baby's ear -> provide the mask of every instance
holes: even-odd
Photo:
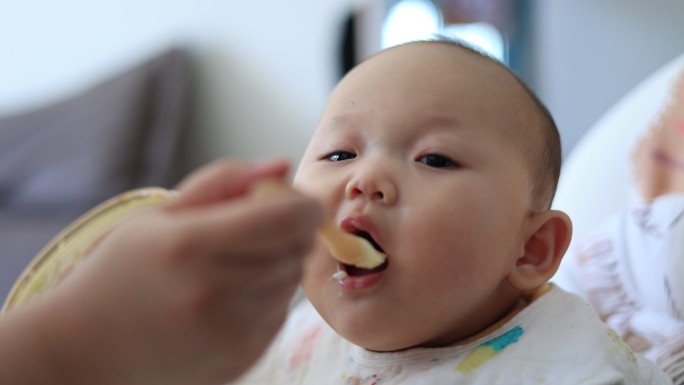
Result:
[[[534,290],[548,281],[556,272],[570,242],[572,231],[571,219],[563,212],[554,210],[549,210],[533,214],[529,221],[527,236],[522,256],[517,259],[515,267],[508,277],[508,282],[517,289],[523,291]]]

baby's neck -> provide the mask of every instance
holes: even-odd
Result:
[[[518,301],[512,308],[512,309],[501,318],[481,331],[473,335],[455,343],[454,345],[465,345],[474,341],[482,337],[490,334],[497,330],[521,311],[528,306],[534,301],[543,295],[551,289],[551,285],[547,283],[533,291],[524,293]]]

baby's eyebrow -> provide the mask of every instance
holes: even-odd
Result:
[[[339,115],[333,116],[331,120],[335,127],[342,127],[355,126],[361,124],[363,121],[363,117],[358,114],[343,114]]]
[[[459,125],[458,119],[442,115],[424,115],[416,117],[414,123],[424,129],[433,130],[442,130],[446,128],[452,128]],[[330,120],[334,127],[343,127],[358,126],[362,124],[367,117],[362,114],[356,114],[346,113],[333,116]]]
[[[434,130],[451,129],[460,125],[458,119],[441,115],[430,115],[420,119],[420,123],[423,129]]]

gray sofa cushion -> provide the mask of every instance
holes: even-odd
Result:
[[[84,210],[115,194],[139,185],[167,185],[173,182],[174,163],[180,127],[184,124],[186,107],[183,101],[187,94],[184,84],[183,56],[175,50],[107,81],[69,100],[40,110],[0,120],[0,206],[22,207],[28,210],[43,210],[48,206],[52,207],[64,205]]]
[[[92,207],[117,194],[137,187],[152,186],[172,187],[179,177],[180,144],[189,119],[190,63],[185,51],[172,49],[66,100],[44,108],[0,120],[0,251],[0,303],[14,280],[39,249],[66,225]]]

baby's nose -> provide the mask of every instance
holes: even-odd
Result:
[[[345,194],[348,199],[354,199],[363,198],[376,203],[380,203],[386,205],[393,205],[396,201],[398,196],[396,184],[387,176],[384,176],[377,172],[368,172],[356,176],[350,180],[345,189]]]

